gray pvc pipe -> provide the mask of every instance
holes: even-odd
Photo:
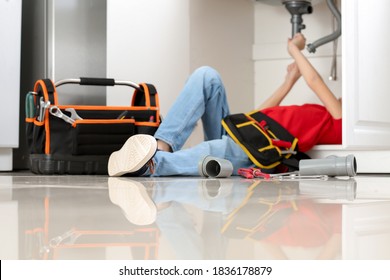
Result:
[[[316,41],[307,45],[307,48],[310,53],[315,53],[316,49],[321,46],[338,38],[341,34],[341,15],[334,3],[333,0],[327,0],[327,4],[330,10],[336,19],[337,23],[337,27],[336,31],[329,35],[319,39]]]
[[[356,175],[357,164],[354,155],[349,155],[345,157],[332,156],[322,159],[313,159],[301,160],[299,163],[299,175],[317,175],[340,176],[348,176],[352,177]]]
[[[199,161],[198,166],[199,175],[207,177],[224,178],[231,176],[233,172],[233,167],[232,163],[228,160],[214,157],[210,156],[205,156]]]

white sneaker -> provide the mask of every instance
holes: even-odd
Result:
[[[112,203],[119,206],[122,210],[125,216],[128,221],[135,225],[149,225],[155,222],[156,219],[157,209],[154,203],[151,199],[146,190],[145,186],[139,182],[132,180],[128,178],[108,178],[109,196]]]
[[[146,170],[142,170],[146,165],[152,158],[156,152],[157,148],[157,141],[153,136],[144,134],[136,134],[138,135],[131,136],[125,143],[119,151],[113,152],[110,156],[108,163],[108,172],[109,176],[122,176],[120,175],[135,173],[132,175],[143,175],[139,173]]]

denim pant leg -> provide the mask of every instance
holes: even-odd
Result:
[[[163,141],[170,145],[173,151],[179,151],[183,146],[188,138],[191,134],[198,120],[202,119],[204,130],[205,140],[220,139],[222,135],[226,134],[221,124],[221,120],[229,114],[229,110],[225,90],[219,74],[212,68],[205,66],[196,70],[188,79],[181,93],[156,132],[154,137]]]
[[[195,176],[199,175],[198,168],[198,163],[204,156],[209,155],[220,158],[224,158],[232,162],[234,170],[232,175],[237,175],[238,168],[254,166],[243,150],[228,136],[222,136],[222,138],[203,142],[191,148],[185,149],[171,153],[158,150],[153,159],[155,167],[152,176],[173,176],[178,175],[191,176]]]

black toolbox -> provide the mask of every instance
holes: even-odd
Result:
[[[145,134],[154,135],[160,123],[160,115],[158,95],[156,88],[152,84],[142,83],[138,84],[128,81],[117,81],[113,79],[91,78],[61,80],[55,84],[49,79],[42,79],[35,82],[34,90],[26,94],[26,132],[30,156],[30,168],[33,173],[42,174],[108,174],[107,165],[110,154],[120,148],[130,136],[137,134]],[[58,104],[58,98],[57,87],[69,84],[101,86],[128,86],[134,89],[131,103],[127,106],[102,106],[68,105]]]

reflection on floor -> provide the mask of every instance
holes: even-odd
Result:
[[[209,179],[198,177],[140,178],[109,178],[105,176],[40,176],[29,173],[0,173],[0,219],[2,226],[0,233],[0,259],[286,259],[390,259],[390,176],[358,176],[354,178],[334,178],[314,180],[249,180],[238,177],[222,179]]]

